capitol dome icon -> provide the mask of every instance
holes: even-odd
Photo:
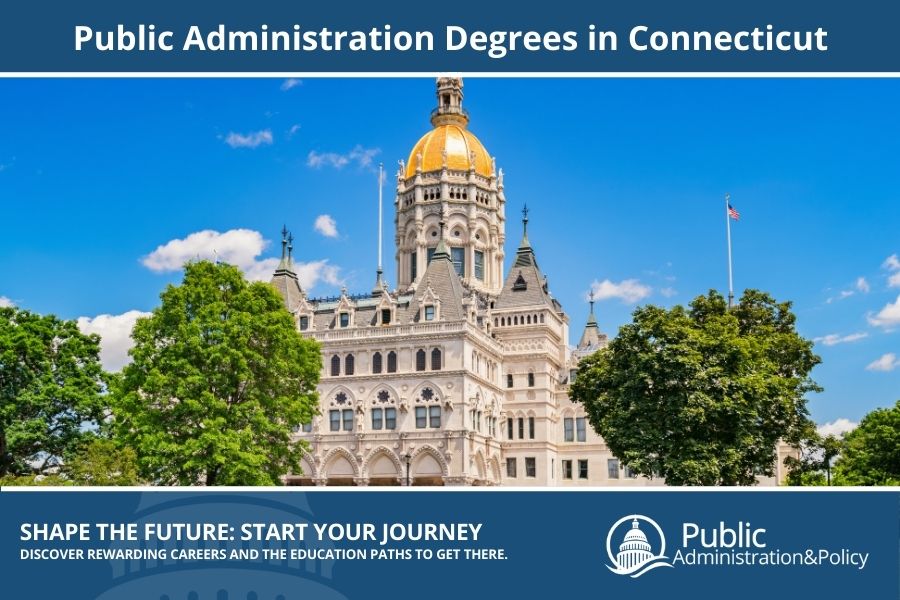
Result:
[[[624,568],[629,568],[643,564],[653,559],[654,555],[648,542],[645,534],[639,529],[639,522],[636,518],[632,520],[632,527],[626,534],[624,540],[620,545],[616,559],[620,566]]]
[[[627,575],[633,578],[638,577],[650,570],[662,566],[673,567],[670,563],[666,561],[665,550],[665,537],[660,527],[654,520],[642,515],[629,515],[618,520],[611,528],[607,536],[606,548],[611,564],[607,566],[614,574]],[[617,553],[613,554],[612,549],[612,539],[621,527],[630,521],[630,527],[624,535],[623,541],[619,544]],[[647,530],[654,531],[658,540],[658,553],[654,553],[654,545],[649,542],[646,532],[641,529],[641,521],[648,525]]]

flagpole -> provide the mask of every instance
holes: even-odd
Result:
[[[379,163],[379,183],[378,206],[378,269],[379,283],[383,272],[382,253],[382,249],[383,243],[382,239],[383,235],[383,183],[384,179],[383,170],[383,163]]]
[[[728,306],[730,309],[733,305],[734,294],[733,289],[732,251],[731,244],[730,215],[729,210],[730,198],[730,194],[726,193],[725,196],[725,211],[727,238],[728,270]]]

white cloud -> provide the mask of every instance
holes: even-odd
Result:
[[[616,298],[620,299],[624,303],[635,303],[649,296],[652,291],[650,287],[642,284],[636,279],[629,279],[616,283],[606,279],[601,282],[596,280],[591,284],[591,291],[593,292],[595,300],[599,301]]]
[[[13,301],[9,298],[5,296],[0,296],[0,308],[7,308],[16,306],[14,301]]]
[[[856,289],[863,293],[869,293],[871,288],[868,282],[865,277],[859,277],[856,282]]]
[[[301,284],[304,289],[309,289],[315,286],[318,282],[322,281],[331,286],[341,286],[344,282],[339,276],[340,268],[334,265],[329,264],[327,260],[321,260],[305,263],[295,263],[295,271]]]
[[[878,359],[869,364],[865,370],[874,371],[889,372],[900,367],[900,362],[894,353],[886,353]]]
[[[325,237],[334,238],[339,236],[335,221],[329,214],[322,214],[317,217],[314,224],[314,229]]]
[[[174,239],[159,247],[141,260],[146,267],[156,272],[168,272],[180,270],[186,262],[198,259],[213,260],[218,259],[245,269],[253,264],[266,246],[266,242],[259,232],[246,229],[235,229],[220,233],[211,229],[193,233],[182,239]]]
[[[900,258],[897,254],[893,254],[886,259],[882,264],[882,268],[893,273],[888,276],[888,283],[889,287],[900,287]]]
[[[279,262],[279,258],[260,258],[268,243],[258,231],[246,229],[234,229],[221,233],[210,229],[193,233],[182,239],[174,239],[160,246],[141,260],[143,265],[155,272],[170,272],[180,270],[186,262],[199,259],[208,260],[218,260],[236,266],[241,269],[249,281],[269,281]],[[340,285],[339,273],[340,267],[330,264],[326,259],[307,263],[295,262],[294,267],[302,286],[308,290],[312,288],[320,281],[333,285]]]
[[[132,310],[119,315],[102,314],[95,317],[79,317],[76,322],[80,330],[86,334],[97,333],[101,338],[100,361],[106,371],[118,371],[131,361],[127,351],[134,345],[131,335],[135,323],[138,318],[149,316],[150,313]]]
[[[900,325],[900,294],[894,303],[890,303],[886,305],[874,316],[870,314],[867,321],[872,325],[887,328],[892,328]]]
[[[823,336],[814,338],[814,343],[820,343],[826,346],[832,346],[844,343],[854,342],[868,337],[868,334],[864,332],[859,332],[842,336],[838,334],[830,334]]]
[[[234,132],[230,132],[225,138],[225,143],[232,148],[256,148],[262,145],[270,145],[274,142],[271,130],[267,129],[246,134],[242,134]]]
[[[840,292],[837,296],[829,297],[826,301],[827,305],[837,301],[843,300],[849,297],[854,295],[855,292],[851,290],[845,290]]]
[[[251,264],[240,267],[248,281],[259,281],[266,282],[270,281],[280,261],[278,258],[263,258],[265,259],[254,260]]]
[[[834,421],[826,423],[817,427],[817,431],[823,438],[829,435],[840,436],[856,428],[859,424],[844,418],[839,418]]]
[[[302,79],[290,78],[285,80],[284,81],[279,88],[283,91],[287,91],[303,84]]]
[[[346,154],[342,154],[331,152],[321,153],[314,151],[310,151],[307,158],[307,166],[314,168],[319,168],[326,166],[340,169],[352,163],[362,168],[371,168],[373,163],[374,157],[380,153],[380,149],[376,148],[366,148],[358,145]]]
[[[288,139],[291,139],[296,133],[300,131],[302,125],[298,124],[293,124],[288,131],[287,135]]]
[[[670,298],[676,295],[677,295],[677,290],[671,287],[667,287],[660,289],[660,291],[661,295],[667,298]]]

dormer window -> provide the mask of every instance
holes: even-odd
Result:
[[[424,321],[433,321],[435,317],[435,309],[434,305],[426,305],[424,308]]]
[[[527,290],[527,283],[523,276],[521,271],[520,271],[517,278],[514,283],[513,288],[512,286],[513,291],[523,291]]]
[[[350,316],[348,312],[343,312],[339,314],[339,327],[344,328],[349,327],[350,320]]]
[[[381,309],[381,321],[382,325],[386,325],[390,324],[391,320],[391,309]]]
[[[301,331],[305,331],[309,329],[309,317],[307,316],[301,316],[299,319],[299,328]]]

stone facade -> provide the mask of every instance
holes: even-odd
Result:
[[[379,274],[373,292],[312,300],[301,288],[293,268],[290,241],[283,239],[283,258],[273,279],[303,334],[320,341],[323,361],[319,390],[320,412],[313,422],[297,429],[297,437],[310,443],[301,474],[287,477],[288,485],[390,485],[647,486],[663,482],[634,476],[611,453],[586,420],[583,408],[569,400],[568,388],[581,358],[606,345],[606,336],[599,332],[593,311],[577,346],[569,346],[569,318],[552,294],[527,235],[527,208],[523,212],[523,234],[509,271],[504,274],[505,200],[502,170],[468,128],[469,117],[462,107],[462,79],[442,78],[437,81],[438,107],[431,113],[433,129],[421,138],[397,171],[395,209],[398,286],[391,292]]]

